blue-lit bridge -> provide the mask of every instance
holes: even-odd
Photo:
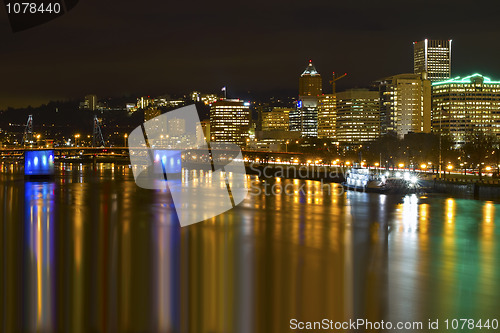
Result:
[[[109,158],[129,158],[129,147],[72,147],[60,146],[58,147],[39,147],[35,148],[21,147],[6,147],[0,148],[0,157],[5,158],[23,158],[25,150],[48,149],[54,150],[54,152],[56,159],[69,159],[91,158],[95,157],[100,158],[104,157]],[[301,156],[304,155],[300,153],[284,152],[273,152],[261,151],[243,150],[243,154],[246,158],[263,162],[288,161],[302,161]],[[188,151],[194,156],[204,154],[205,150],[192,149]],[[235,153],[240,152],[235,150],[228,150],[227,153]],[[306,163],[305,159],[303,162]]]

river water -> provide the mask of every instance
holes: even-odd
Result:
[[[418,322],[439,321],[441,332],[446,319],[500,319],[500,205],[495,202],[455,198],[438,195],[388,195],[346,192],[337,184],[323,185],[318,182],[282,179],[263,181],[249,176],[250,194],[236,208],[204,222],[180,228],[167,191],[142,189],[136,186],[130,167],[101,164],[94,170],[91,166],[74,164],[60,167],[54,180],[47,182],[26,182],[19,171],[2,164],[0,175],[0,326],[3,332],[289,332],[291,319],[304,322],[326,319],[340,322],[359,318],[371,321]],[[289,191],[265,192],[270,181],[277,188],[288,186]]]

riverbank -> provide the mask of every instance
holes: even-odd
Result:
[[[455,195],[458,196],[463,196],[476,199],[487,200],[500,200],[500,183],[496,180],[489,180],[475,181],[471,180],[467,181],[456,179],[449,179],[441,180],[436,179],[432,180],[422,180],[421,182],[423,187],[432,192]]]

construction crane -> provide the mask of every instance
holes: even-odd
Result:
[[[330,82],[330,83],[332,86],[332,94],[335,95],[336,93],[336,81],[337,81],[347,76],[347,73],[342,74],[344,75],[336,76],[335,72],[333,72],[332,79]]]

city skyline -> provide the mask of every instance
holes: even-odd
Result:
[[[306,60],[313,59],[319,71],[326,75],[332,72],[349,72],[349,77],[339,83],[339,90],[364,86],[379,78],[413,71],[413,41],[425,39],[454,39],[453,74],[463,76],[477,72],[486,73],[494,78],[500,76],[500,65],[495,61],[500,50],[500,46],[489,42],[499,28],[493,26],[493,10],[479,16],[476,7],[466,12],[459,9],[460,3],[433,5],[437,13],[447,11],[438,22],[423,22],[420,18],[425,11],[425,6],[408,11],[405,6],[379,5],[364,3],[358,5],[321,2],[310,4],[291,2],[285,4],[231,4],[222,2],[215,5],[202,4],[189,8],[181,4],[156,4],[155,10],[140,8],[126,1],[105,3],[90,0],[81,2],[69,13],[51,22],[20,33],[11,33],[5,14],[0,16],[0,35],[5,44],[0,52],[4,61],[3,77],[9,78],[1,85],[0,108],[34,106],[55,99],[71,99],[91,93],[101,96],[120,96],[128,94],[159,95],[167,92],[176,93],[193,89],[205,91],[226,85],[235,92],[296,91],[295,78]],[[307,8],[318,14],[305,18],[300,15]],[[479,26],[471,33],[463,21]],[[145,80],[145,72],[156,74]],[[110,21],[109,12],[117,13]],[[393,20],[380,20],[389,16]]]
[[[100,332],[247,333],[304,331],[396,332],[497,331],[500,326],[500,265],[500,45],[494,41],[500,31],[495,15],[500,5],[451,0],[410,2],[358,0],[354,2],[322,0],[184,2],[180,1],[74,0],[20,2],[5,0],[0,16],[0,212],[0,326],[3,332]]]

